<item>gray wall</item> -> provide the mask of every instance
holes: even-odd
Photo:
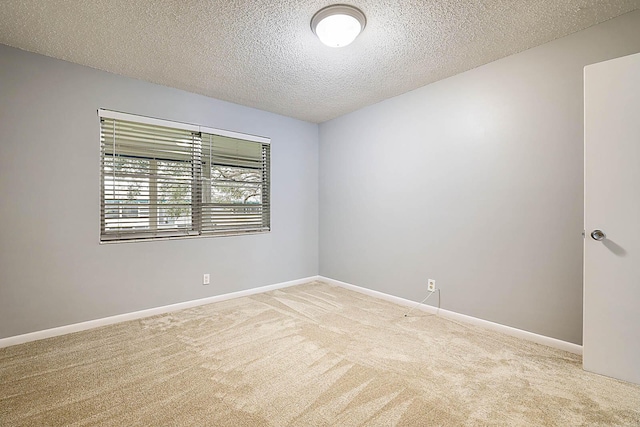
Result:
[[[503,59],[322,124],[320,130],[320,275],[417,301],[425,297],[427,278],[435,278],[442,293],[442,307],[450,310],[575,343],[581,343],[582,329],[583,127],[583,65],[640,51],[640,10],[567,37]]]
[[[6,47],[0,45],[0,338],[107,316],[307,277],[318,274],[318,126],[313,124],[103,72]],[[272,137],[272,232],[267,234],[232,237],[99,245],[99,133],[98,107]],[[211,273],[212,285],[201,285],[203,273]]]

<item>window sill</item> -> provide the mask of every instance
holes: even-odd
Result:
[[[166,236],[160,237],[145,238],[139,237],[127,239],[100,240],[99,245],[106,245],[126,243],[135,243],[174,240],[193,239],[225,237],[236,237],[248,235],[263,234],[267,234],[271,232],[270,228],[265,230],[251,230],[240,232],[224,232],[207,234],[197,235]]]

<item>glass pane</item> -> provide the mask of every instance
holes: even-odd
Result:
[[[105,231],[145,229],[149,229],[149,210],[148,206],[149,200],[149,160],[143,159],[133,159],[121,157],[105,156],[104,179],[105,225]]]
[[[190,228],[192,219],[191,204],[192,178],[191,162],[184,162],[157,161],[158,214],[158,228],[164,229],[171,228]]]
[[[262,200],[262,174],[261,170],[236,167],[214,165],[211,169],[211,202],[225,204],[260,204]]]

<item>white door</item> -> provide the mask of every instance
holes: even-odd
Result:
[[[585,227],[586,233],[584,245],[584,308],[583,365],[585,370],[640,384],[640,53],[585,67]]]

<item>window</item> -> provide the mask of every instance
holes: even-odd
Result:
[[[240,234],[270,231],[270,141],[266,138],[137,116],[99,109],[100,123],[101,161],[101,241],[116,241],[175,237]]]

